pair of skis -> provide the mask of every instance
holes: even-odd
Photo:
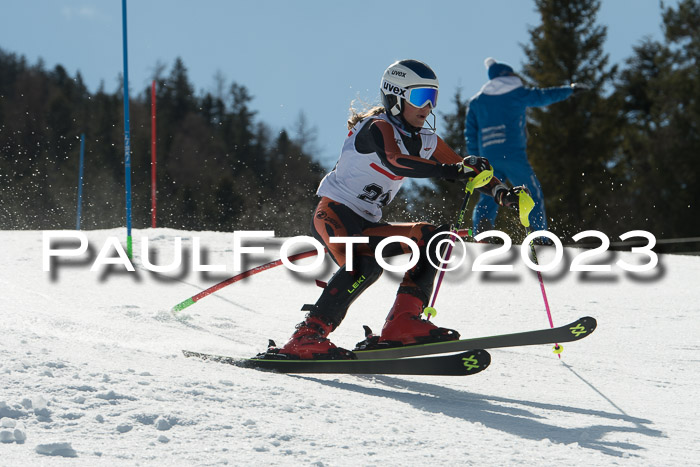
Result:
[[[471,375],[481,372],[489,366],[491,358],[486,349],[570,342],[582,339],[591,334],[595,329],[597,324],[593,317],[584,317],[564,326],[516,333],[464,339],[460,340],[372,350],[355,351],[356,360],[280,360],[253,358],[237,358],[183,350],[185,356],[235,365],[240,367],[274,371],[284,373],[332,373],[355,374],[388,374],[455,376]]]

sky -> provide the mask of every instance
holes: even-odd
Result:
[[[227,82],[245,86],[253,97],[250,107],[257,112],[257,120],[266,123],[276,132],[286,129],[293,137],[302,112],[309,128],[316,131],[315,153],[327,169],[337,160],[345,136],[348,110],[353,100],[370,104],[379,103],[379,84],[383,71],[396,60],[412,58],[426,62],[435,70],[441,84],[437,113],[438,134],[443,128],[441,114],[454,111],[453,98],[458,88],[465,98],[475,94],[487,79],[483,61],[489,55],[520,70],[525,59],[522,45],[529,41],[528,29],[540,23],[533,0],[448,0],[391,2],[374,0],[348,2],[317,0],[261,0],[251,1],[207,0],[197,2],[177,0],[132,0],[127,2],[128,76],[132,97],[148,89],[159,65],[164,65],[166,77],[177,57],[182,58],[196,92],[215,91],[217,74]],[[3,0],[1,6],[0,49],[26,57],[31,65],[41,58],[48,70],[60,63],[72,77],[79,71],[89,89],[94,92],[103,82],[106,92],[117,92],[123,67],[122,9],[120,0]],[[660,0],[604,0],[596,22],[608,28],[604,48],[612,63],[622,63],[645,36],[662,39]],[[677,0],[665,1],[666,6],[676,6]],[[630,17],[633,2],[634,20]]]

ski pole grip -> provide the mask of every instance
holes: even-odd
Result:
[[[523,226],[527,228],[530,226],[529,217],[530,213],[534,207],[534,201],[531,197],[525,190],[521,190],[518,194],[519,200],[519,213],[520,221]]]
[[[489,183],[493,177],[493,170],[484,170],[468,181],[465,187],[465,192],[473,193],[474,189],[481,187]]]

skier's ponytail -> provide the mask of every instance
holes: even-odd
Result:
[[[354,107],[355,101],[352,101],[350,109],[350,115],[347,122],[348,130],[351,130],[356,124],[365,119],[374,116],[387,112],[383,106],[376,106],[369,108],[365,106],[364,110],[358,110]]]

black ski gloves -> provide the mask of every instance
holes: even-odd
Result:
[[[490,170],[491,166],[488,160],[485,158],[477,156],[468,156],[463,159],[462,164],[457,164],[459,168],[458,167],[459,179],[467,179],[473,177],[481,172],[485,170]]]
[[[494,198],[498,204],[502,206],[513,207],[517,207],[519,203],[519,198],[518,193],[525,190],[529,195],[529,190],[523,186],[518,186],[507,189],[504,185],[500,185],[497,189],[495,195],[494,193]]]

